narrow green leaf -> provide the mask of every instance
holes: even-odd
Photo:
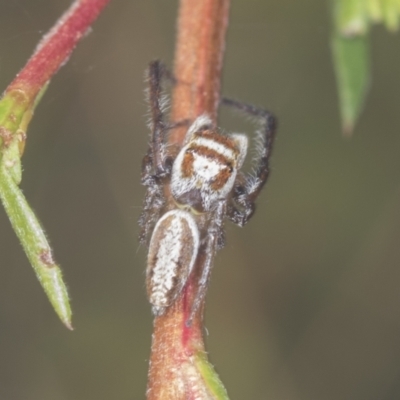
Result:
[[[336,0],[334,9],[335,17],[336,30],[347,37],[365,34],[368,30],[369,25],[366,0]]]
[[[399,5],[399,1],[397,0],[381,0],[382,2],[382,7],[383,19],[385,24],[388,30],[395,31],[398,29],[399,25],[399,11],[400,13]]]
[[[197,353],[195,356],[195,363],[196,367],[200,373],[210,393],[214,396],[215,400],[229,400],[229,398],[226,390],[214,368],[208,361],[206,355],[203,353]]]
[[[64,324],[70,329],[72,329],[71,320],[71,312],[67,290],[62,278],[62,274],[58,265],[53,261],[52,252],[43,230],[41,226],[22,193],[4,164],[0,165],[0,197],[6,211],[13,227],[33,267],[38,278],[54,309]]]
[[[367,9],[369,16],[369,17],[373,22],[377,23],[382,21],[382,0],[366,0],[367,2]]]
[[[369,86],[370,76],[369,55],[367,38],[363,37],[345,38],[336,33],[333,37],[332,48],[339,96],[342,125],[344,133],[349,135],[352,133],[355,122],[360,112]]]

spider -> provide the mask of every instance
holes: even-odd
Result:
[[[252,216],[255,210],[255,201],[270,174],[269,161],[276,131],[276,120],[270,112],[233,100],[224,98],[221,103],[245,113],[258,121],[259,128],[256,132],[257,151],[253,173],[245,173],[241,171],[247,152],[248,140],[246,135],[234,133],[222,134],[206,114],[199,116],[190,124],[185,121],[170,126],[164,121],[162,88],[161,83],[163,76],[176,82],[160,61],[153,61],[148,68],[149,90],[149,100],[151,112],[151,137],[149,149],[143,160],[142,167],[142,184],[147,188],[142,215],[139,221],[142,229],[139,239],[142,244],[147,244],[151,231],[147,270],[147,293],[155,315],[162,315],[175,300],[185,285],[194,267],[198,255],[201,251],[205,256],[198,282],[198,291],[195,295],[191,316],[195,313],[204,298],[210,275],[214,255],[224,244],[223,222],[225,217],[240,226],[244,226]],[[168,130],[183,124],[189,125],[182,147],[175,156],[167,146]],[[174,201],[168,201],[164,193],[167,186]]]

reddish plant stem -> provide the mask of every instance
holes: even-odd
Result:
[[[225,37],[229,13],[229,0],[182,0],[178,20],[178,33],[175,60],[174,74],[178,79],[178,84],[174,87],[172,106],[172,120],[179,121],[187,119],[192,120],[203,113],[208,113],[216,123],[220,94],[220,87],[222,63],[225,44]],[[171,144],[181,144],[185,133],[185,128],[174,130],[170,138]]]
[[[90,26],[110,0],[76,0],[39,44],[36,50],[25,66],[7,88],[5,93],[15,90],[21,90],[25,92],[30,99],[34,99],[40,90],[45,84],[58,70],[67,60],[77,43],[88,30]]]
[[[172,121],[193,120],[198,116],[205,113],[211,116],[212,120],[216,123],[220,98],[221,73],[230,0],[181,0],[180,5],[174,72],[177,82],[173,90],[171,117]],[[200,395],[208,390],[195,386],[205,384],[193,378],[191,367],[194,354],[205,352],[202,327],[204,303],[200,308],[189,327],[185,324],[189,317],[194,295],[197,290],[197,278],[202,269],[203,258],[199,257],[196,263],[195,272],[179,299],[167,311],[163,316],[155,318],[151,353],[147,396],[147,400],[186,400],[194,398],[210,398]],[[183,127],[172,131],[169,140],[171,145],[181,146],[187,128]]]

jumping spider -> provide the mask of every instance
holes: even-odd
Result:
[[[140,219],[142,230],[140,237],[141,243],[146,244],[152,231],[149,249],[147,272],[147,291],[154,315],[162,315],[175,300],[185,285],[192,271],[199,253],[204,253],[204,261],[199,275],[198,288],[191,313],[190,319],[198,308],[205,294],[215,252],[224,245],[223,222],[225,217],[240,226],[245,225],[254,213],[256,200],[269,175],[269,160],[275,135],[276,122],[274,116],[267,111],[229,99],[223,99],[221,103],[248,114],[259,122],[259,128],[256,132],[257,150],[254,174],[246,174],[241,171],[247,152],[248,142],[247,136],[243,134],[222,134],[207,115],[198,116],[189,126],[182,147],[175,156],[168,151],[166,138],[170,127],[164,121],[162,109],[162,96],[161,79],[166,76],[173,80],[159,60],[150,64],[148,72],[149,84],[149,99],[151,111],[151,138],[149,148],[142,165],[142,182],[147,188],[143,212]],[[174,202],[167,202],[164,192],[167,185]]]

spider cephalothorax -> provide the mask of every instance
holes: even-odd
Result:
[[[267,111],[229,99],[223,99],[222,104],[230,106],[250,115],[259,122],[259,128],[256,132],[257,152],[255,159],[255,168],[252,174],[246,174],[241,171],[247,152],[248,140],[246,135],[234,133],[225,135],[220,133],[207,114],[198,116],[189,127],[183,144],[175,158],[168,154],[166,140],[168,125],[164,122],[161,104],[161,79],[166,70],[160,62],[156,61],[149,66],[149,97],[152,119],[151,123],[152,133],[149,150],[144,158],[142,166],[142,182],[147,188],[143,211],[140,221],[142,229],[140,242],[146,245],[151,232],[147,270],[147,293],[155,315],[161,315],[176,299],[184,287],[195,266],[199,253],[203,254],[194,302],[191,315],[197,310],[205,294],[216,250],[223,245],[223,224],[225,217],[240,226],[246,224],[253,214],[255,207],[254,203],[269,175],[269,160],[275,134],[275,118]],[[169,186],[173,201],[167,202],[165,195],[165,186]]]
[[[242,166],[247,150],[247,136],[240,134],[222,135],[216,130],[212,128],[212,123],[208,116],[204,115],[197,118],[188,131],[186,143],[176,158],[173,165],[171,179],[171,191],[177,205],[196,213],[211,212],[216,206],[218,200],[226,199],[232,190],[238,171]]]

